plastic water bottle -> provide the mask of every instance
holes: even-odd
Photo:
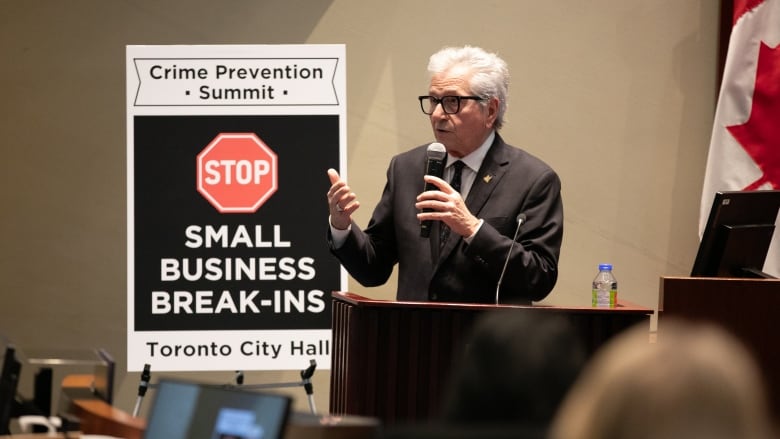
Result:
[[[599,271],[592,283],[592,306],[597,307],[615,307],[617,302],[617,281],[612,272],[612,264],[599,264]]]

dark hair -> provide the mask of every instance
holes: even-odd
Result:
[[[469,336],[463,357],[457,362],[448,395],[443,404],[442,416],[444,421],[467,424],[490,423],[516,424],[548,427],[565,395],[573,384],[586,361],[586,352],[583,341],[568,320],[557,314],[543,313],[530,309],[505,309],[487,312],[478,318]]]

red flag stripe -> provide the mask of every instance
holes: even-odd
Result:
[[[733,21],[732,26],[736,24],[739,19],[746,13],[752,10],[765,1],[763,0],[734,0]]]

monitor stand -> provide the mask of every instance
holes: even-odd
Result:
[[[746,278],[769,279],[776,279],[776,277],[757,269],[753,268],[742,268],[737,271],[743,276],[739,276]]]

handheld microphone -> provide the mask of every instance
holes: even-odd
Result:
[[[498,305],[499,303],[499,292],[503,279],[511,254],[513,248],[519,233],[519,231],[522,225],[526,220],[526,216],[524,213],[520,213],[516,218],[517,224],[513,239],[508,252],[497,284],[495,298],[495,304]]]
[[[430,175],[442,178],[444,171],[446,155],[446,149],[443,144],[436,142],[429,144],[426,152],[427,158],[426,171],[426,175]],[[430,220],[425,220],[421,224],[420,236],[426,238],[430,236],[432,221]],[[435,190],[436,186],[427,182],[424,187],[423,191]],[[430,212],[432,209],[423,209],[423,212]]]

